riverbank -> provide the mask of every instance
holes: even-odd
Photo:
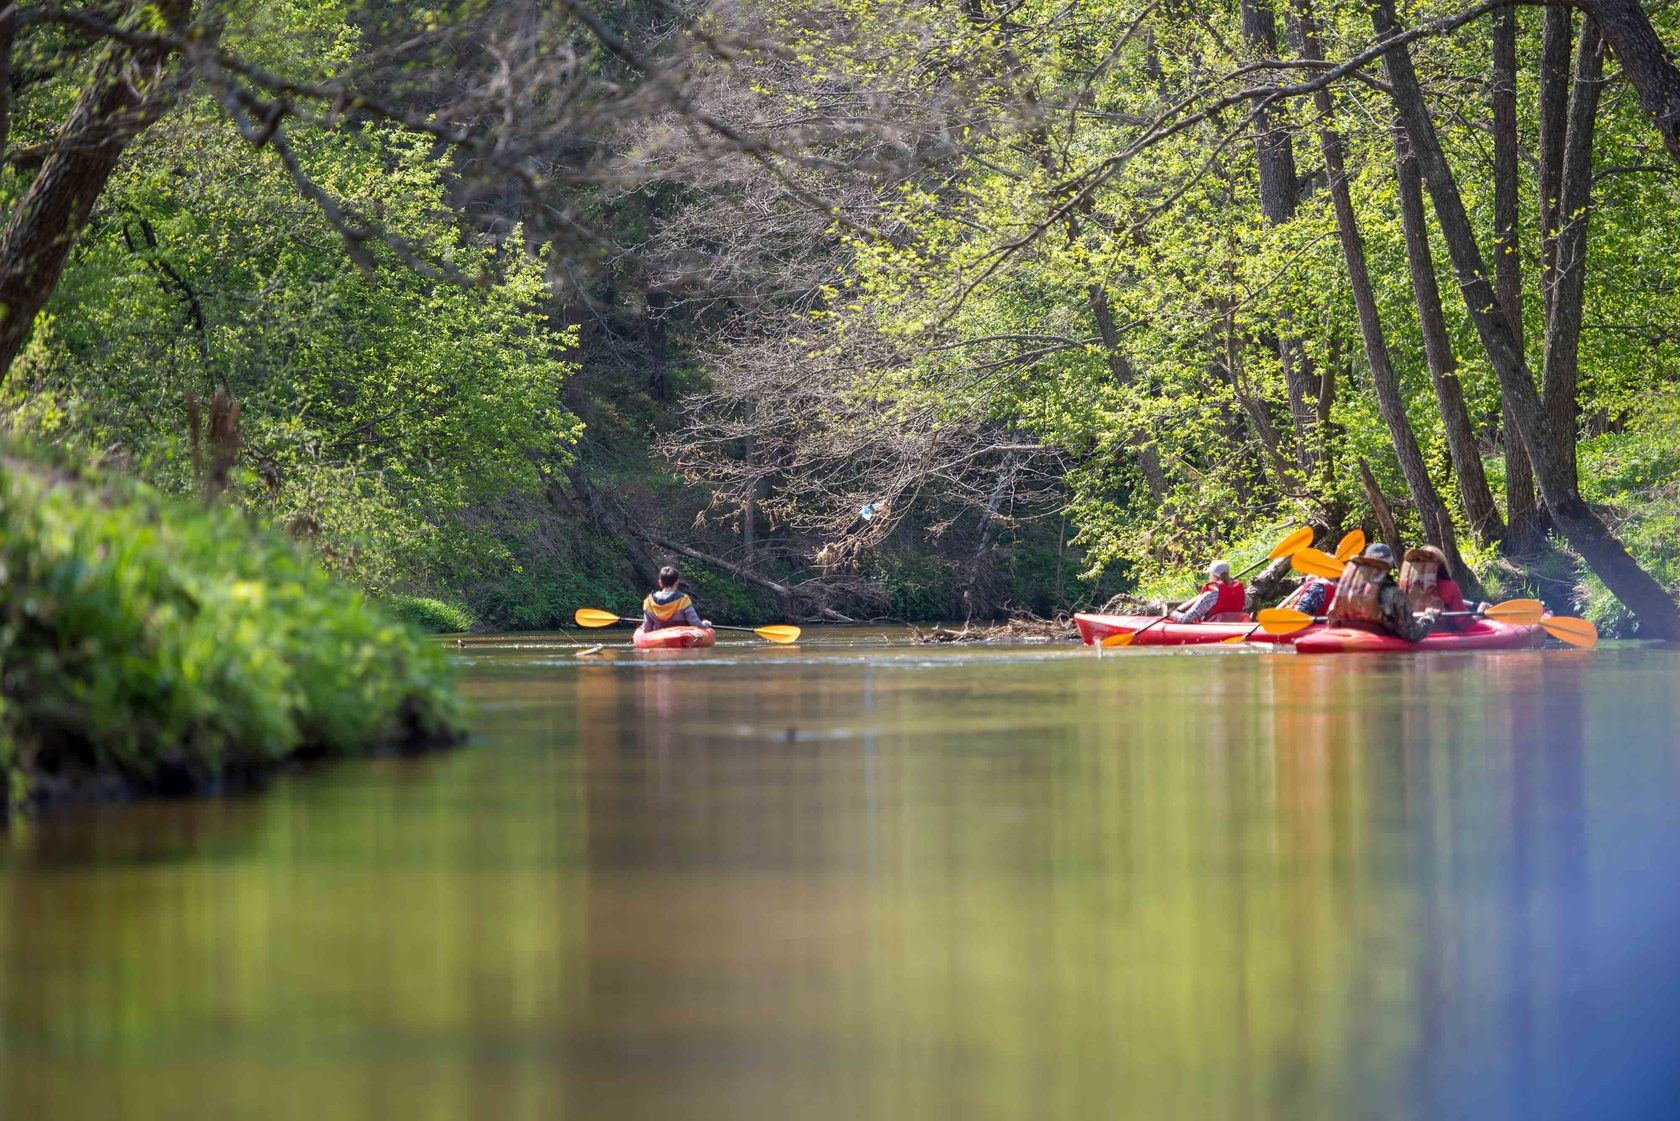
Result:
[[[412,628],[393,619],[361,593],[334,580],[296,546],[235,512],[173,500],[129,479],[67,470],[13,454],[0,461],[0,566],[6,591],[0,608],[0,765],[7,789],[0,816],[43,803],[156,794],[212,793],[247,787],[294,760],[436,745],[458,738],[462,725],[449,664]]]

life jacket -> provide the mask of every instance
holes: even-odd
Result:
[[[1327,614],[1330,627],[1350,624],[1377,627],[1382,626],[1381,589],[1389,568],[1383,561],[1360,556],[1349,559],[1334,592],[1334,600]]]
[[[1406,594],[1414,615],[1432,608],[1444,610],[1446,606],[1441,587],[1441,562],[1439,554],[1433,548],[1419,547],[1408,551],[1398,579],[1399,586]]]
[[[661,622],[668,622],[677,614],[692,606],[691,598],[686,593],[676,592],[673,597],[662,602],[658,597],[663,593],[652,593],[644,599],[643,609]]]
[[[1201,593],[1216,592],[1218,597],[1205,618],[1210,621],[1216,621],[1220,615],[1243,616],[1246,605],[1246,593],[1244,585],[1239,581],[1222,582],[1215,580],[1203,585]]]

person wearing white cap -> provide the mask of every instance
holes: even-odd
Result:
[[[1196,596],[1168,614],[1174,623],[1246,621],[1250,598],[1242,581],[1231,579],[1231,570],[1227,561],[1220,559],[1212,562],[1208,568],[1209,579]]]

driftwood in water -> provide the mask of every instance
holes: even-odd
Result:
[[[1043,619],[1032,617],[1021,617],[990,626],[976,626],[966,623],[959,629],[937,625],[926,631],[912,626],[912,641],[918,644],[1003,642],[1041,643],[1077,638],[1077,631],[1069,617],[1060,616],[1054,619]]]

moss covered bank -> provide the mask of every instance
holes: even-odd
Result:
[[[179,503],[131,481],[51,468],[9,453],[0,465],[0,760],[8,791],[0,815],[34,804],[67,799],[212,792],[247,785],[292,760],[448,742],[461,727],[447,663],[411,626],[394,620],[362,594],[333,580],[289,542],[229,511]]]

